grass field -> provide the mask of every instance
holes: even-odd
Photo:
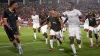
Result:
[[[29,30],[26,26],[26,28],[21,28],[20,32],[21,34],[20,38],[21,40],[22,45],[24,53],[22,56],[73,56],[73,53],[71,48],[69,44],[68,35],[67,30],[64,34],[65,38],[63,44],[62,45],[58,47],[55,41],[54,45],[55,43],[54,47],[54,51],[49,51],[49,43],[47,46],[45,43],[44,38],[41,33],[37,33],[37,39],[35,42],[33,39],[33,32],[32,28],[29,28]],[[3,28],[0,27],[0,56],[21,56],[17,53],[19,52],[14,48],[12,44],[7,37],[3,29]],[[100,46],[98,47],[94,46],[93,48],[90,48],[89,44],[89,40],[86,36],[86,34],[83,30],[82,28],[82,47],[83,48],[79,49],[77,43],[76,45],[76,41],[75,40],[75,45],[77,49],[78,56],[90,56],[88,55],[93,56],[100,56]],[[60,51],[59,48],[64,48],[64,51]],[[100,44],[100,39],[99,42]],[[95,42],[95,39],[94,40]]]

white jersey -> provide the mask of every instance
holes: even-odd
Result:
[[[80,17],[82,14],[79,10],[75,9],[71,10],[73,11],[66,11],[62,14],[68,17],[68,23],[69,27],[79,27],[80,25],[79,15]]]
[[[66,19],[66,17],[61,17],[62,21],[64,22]]]
[[[33,24],[39,24],[39,15],[32,15],[31,17],[33,20]]]
[[[86,19],[84,25],[84,29],[88,29],[89,27],[89,21],[90,20]]]

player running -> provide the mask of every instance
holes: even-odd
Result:
[[[39,27],[40,27],[39,19],[39,15],[37,15],[35,10],[33,10],[32,13],[31,17],[33,21],[33,25],[34,35],[34,40],[38,39],[36,37],[36,30],[37,28],[39,33],[40,31]]]
[[[53,49],[53,38],[56,37],[58,45],[62,44],[61,39],[60,41],[61,34],[60,36],[61,30],[61,26],[63,26],[63,23],[60,17],[58,16],[57,15],[55,10],[53,9],[50,10],[50,15],[48,19],[47,18],[48,23],[48,27],[50,27],[50,49],[48,50],[52,51]]]
[[[89,30],[88,28],[89,32],[90,43],[90,47],[93,47],[94,45],[92,37],[92,31],[94,33],[96,40],[96,46],[98,46],[98,40],[97,29],[96,16],[96,14],[91,10],[93,9],[90,9],[90,13],[87,13],[89,14],[85,17],[88,19],[89,23]]]
[[[75,36],[79,47],[80,49],[81,47],[81,40],[80,36],[81,38],[80,33],[80,23],[79,16],[82,17],[82,21],[83,20],[83,16],[81,12],[79,10],[75,9],[74,8],[74,4],[71,2],[70,2],[67,4],[68,10],[63,13],[64,16],[67,16],[68,20],[68,26],[69,38],[72,50],[74,54],[74,56],[77,56],[76,48],[75,47],[74,42],[74,38]]]
[[[44,9],[42,9],[39,16],[40,21],[41,31],[43,35],[45,38],[46,44],[48,44],[48,40],[47,29],[47,19],[48,15],[44,12]]]
[[[18,48],[19,52],[19,54],[23,54],[23,53],[20,41],[19,36],[19,32],[18,25],[19,27],[18,22],[18,17],[16,13],[16,10],[14,9],[18,8],[18,3],[15,1],[11,1],[9,7],[9,8],[4,11],[4,16],[3,14],[4,20],[3,18],[4,22],[4,29],[9,39],[13,44],[14,46]]]
[[[96,23],[98,24],[97,29],[98,33],[97,31],[98,37],[100,37],[100,13],[99,15],[100,11],[99,11],[97,12],[96,13]]]

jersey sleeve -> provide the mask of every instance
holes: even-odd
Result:
[[[68,12],[65,12],[61,13],[65,16],[67,13]]]
[[[8,18],[8,14],[7,11],[4,11],[3,17],[7,19]]]
[[[78,16],[81,16],[83,14],[78,10],[77,9]]]

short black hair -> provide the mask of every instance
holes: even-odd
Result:
[[[74,3],[72,2],[68,2],[68,4],[74,5]]]
[[[56,9],[52,8],[51,7],[50,12],[51,10],[56,11]]]
[[[88,8],[88,10],[92,10],[92,8]]]
[[[10,2],[9,7],[10,7],[14,4],[18,2],[14,0]]]

